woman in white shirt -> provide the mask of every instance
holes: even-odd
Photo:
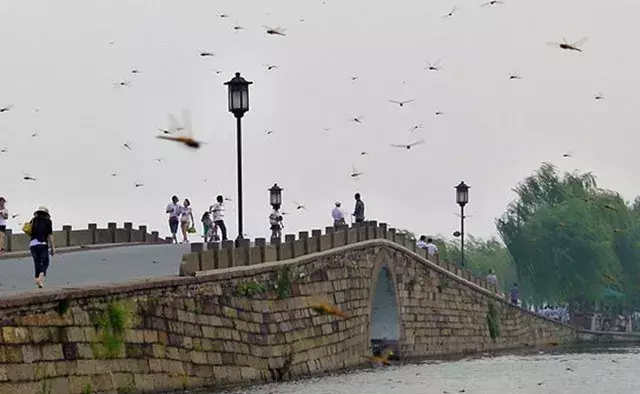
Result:
[[[191,223],[195,223],[192,212],[190,201],[187,199],[185,199],[183,205],[180,210],[180,220],[181,228],[183,236],[183,243],[188,243],[187,234],[189,228]]]

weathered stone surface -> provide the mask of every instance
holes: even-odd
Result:
[[[476,284],[483,282],[460,277],[425,259],[423,253],[413,254],[402,245],[384,240],[362,240],[394,234],[372,224],[322,235],[315,233],[315,244],[304,234],[296,241],[279,245],[281,257],[301,255],[291,260],[212,271],[193,277],[156,279],[84,290],[67,290],[0,300],[0,313],[9,324],[3,326],[0,344],[0,393],[39,386],[45,381],[74,393],[81,393],[88,383],[101,392],[128,392],[163,391],[212,385],[271,380],[288,364],[288,377],[336,370],[360,365],[369,346],[372,292],[379,270],[387,265],[397,296],[400,329],[399,356],[414,357],[495,350],[519,346],[571,341],[576,337],[573,330],[511,306]],[[109,331],[92,319],[97,311],[104,311],[114,303],[127,310],[124,333]],[[500,315],[502,335],[494,341],[489,338],[486,317],[489,303],[494,303]],[[349,316],[344,318],[319,313],[309,307],[319,299],[333,303]],[[61,317],[55,310],[59,299],[69,300],[71,308]],[[227,264],[241,260],[228,242],[225,260]],[[340,249],[326,250],[337,239]],[[115,348],[115,354],[106,352],[108,343]],[[311,256],[305,254],[320,249],[324,250]],[[276,282],[284,292],[273,290]]]

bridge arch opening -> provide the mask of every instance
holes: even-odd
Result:
[[[400,338],[400,330],[399,315],[397,297],[394,284],[390,270],[387,265],[382,265],[378,271],[377,278],[375,278],[374,290],[372,299],[371,314],[370,337],[372,350],[375,355],[380,354],[384,349],[389,347],[396,350],[398,342]]]

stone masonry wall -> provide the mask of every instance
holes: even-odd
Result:
[[[365,356],[370,355],[371,301],[376,285],[372,280],[385,265],[389,267],[394,283],[400,315],[400,357],[411,357],[479,351],[574,341],[576,334],[571,328],[533,315],[505,303],[489,291],[452,273],[398,244],[382,239],[359,242],[283,261],[201,272],[189,277],[170,277],[96,287],[33,292],[0,300],[0,393],[158,392],[207,386],[214,388],[234,384],[271,381],[355,367],[367,362]],[[500,313],[501,336],[494,341],[489,338],[486,316],[491,302]],[[348,314],[347,319],[319,314],[309,307],[319,300],[329,301]]]

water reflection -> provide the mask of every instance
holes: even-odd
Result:
[[[486,355],[476,358],[451,361],[432,361],[374,369],[361,370],[353,373],[328,376],[278,384],[271,384],[231,391],[227,393],[276,394],[296,393],[321,394],[352,393],[375,394],[401,393],[405,394],[484,393],[565,393],[569,394],[598,393],[640,393],[640,375],[638,367],[640,360],[640,347],[589,348],[513,355],[492,356]]]

